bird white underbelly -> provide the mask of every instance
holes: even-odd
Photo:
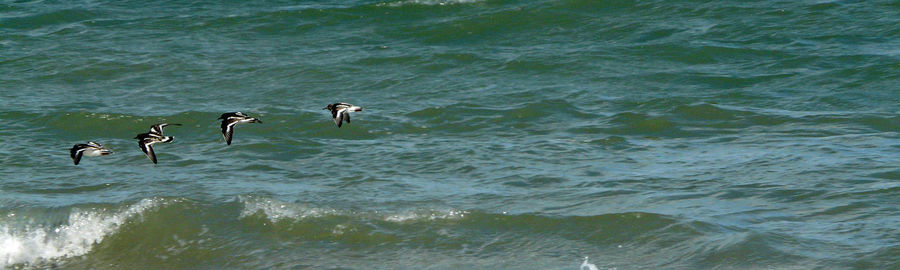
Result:
[[[87,156],[95,156],[108,155],[110,152],[106,150],[99,149],[93,148],[88,148],[90,149],[85,149],[82,153],[82,155]]]

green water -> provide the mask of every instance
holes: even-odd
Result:
[[[237,1],[148,3],[144,1],[2,1],[0,10],[0,268],[19,269],[578,269],[586,259],[600,269],[899,269],[900,123],[900,5],[895,1],[443,1],[405,1]],[[176,141],[155,146],[159,164],[145,158],[133,137],[159,122],[182,123],[165,129]],[[225,146],[216,117],[237,110],[262,119],[264,124],[237,125],[231,146]],[[112,148],[114,155],[84,158],[74,166],[67,149],[91,140]],[[322,106],[341,101],[366,108],[338,129]]]

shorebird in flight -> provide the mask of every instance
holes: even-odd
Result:
[[[78,165],[83,155],[84,156],[97,156],[108,155],[112,153],[112,151],[104,147],[100,144],[95,142],[89,142],[86,144],[77,144],[73,146],[70,150],[70,155],[74,163],[74,165]]]
[[[155,164],[157,163],[157,159],[154,151],[151,145],[158,143],[169,143],[175,140],[173,136],[163,136],[163,130],[166,126],[171,125],[181,125],[179,124],[173,124],[161,123],[151,126],[150,131],[151,132],[138,134],[135,138],[139,140],[138,144],[141,149],[150,160]]]
[[[363,108],[361,107],[346,103],[339,102],[337,103],[329,104],[322,110],[330,110],[332,114],[333,119],[336,125],[340,128],[344,121],[350,124],[350,112],[355,112],[362,111]]]
[[[251,117],[241,112],[223,113],[218,119],[222,119],[221,130],[224,138],[228,146],[231,143],[234,131],[234,126],[238,124],[249,123],[262,123],[262,121],[256,118]]]

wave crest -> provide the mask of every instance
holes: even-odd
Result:
[[[404,0],[400,1],[394,1],[385,3],[377,4],[380,6],[398,7],[412,5],[416,5],[433,6],[438,5],[442,6],[447,5],[468,4],[472,3],[483,2],[483,0]]]
[[[342,210],[318,207],[297,203],[289,203],[267,198],[260,198],[248,196],[239,196],[238,200],[244,205],[239,218],[246,218],[259,215],[267,219],[271,222],[278,222],[284,220],[300,221],[308,219],[322,218],[331,216],[335,217],[379,221],[394,223],[406,223],[422,221],[445,220],[450,220],[465,218],[469,213],[468,211],[449,209],[441,210],[429,209],[411,210],[395,213],[386,213],[375,211],[358,212],[349,210]]]
[[[54,260],[86,254],[92,249],[94,245],[113,233],[129,220],[161,205],[167,202],[163,198],[149,198],[117,211],[111,211],[106,209],[90,208],[85,210],[73,208],[63,223],[55,226],[40,224],[35,226],[26,223],[33,221],[32,217],[19,216],[14,212],[7,213],[0,221],[4,221],[0,226],[0,265],[4,268],[20,264],[38,264],[48,260]]]

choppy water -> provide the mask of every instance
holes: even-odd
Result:
[[[579,269],[779,269],[900,269],[900,116],[900,5],[895,1],[557,1],[403,0],[399,1],[170,1],[2,1],[0,8],[0,268],[125,269]],[[146,160],[131,137],[162,121],[185,124],[165,130],[176,142],[156,145],[159,165]],[[225,146],[215,118],[232,110],[260,117],[265,124],[239,125],[232,146]],[[367,108],[338,130],[322,107],[338,100]],[[71,165],[69,146],[94,140],[114,149],[113,156],[85,157],[79,166]]]

